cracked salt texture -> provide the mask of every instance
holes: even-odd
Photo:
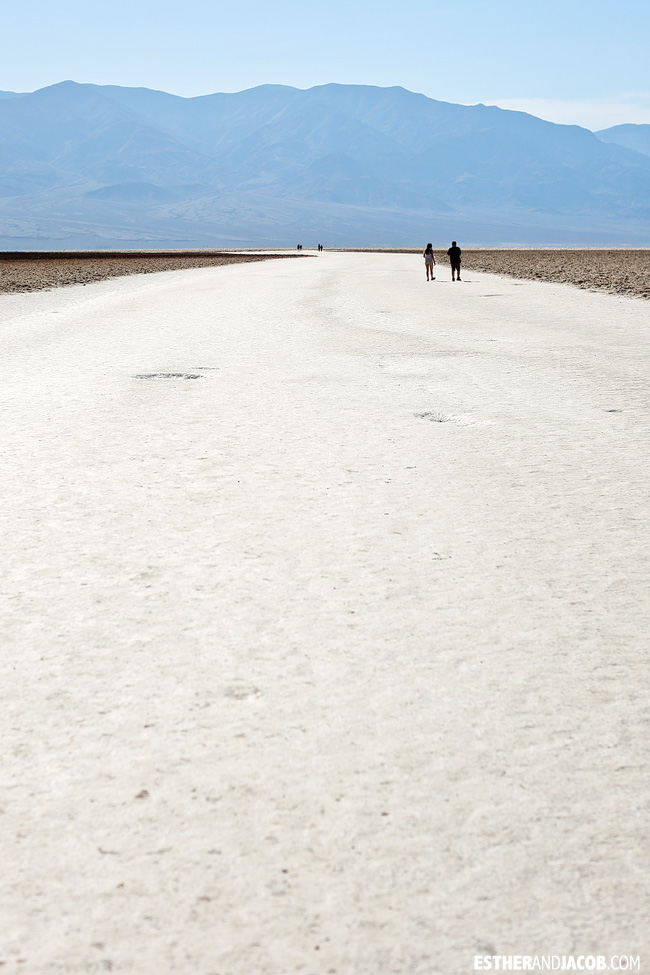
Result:
[[[0,298],[3,437],[1,600],[4,650],[0,702],[3,755],[2,962],[31,975],[109,970],[165,973],[340,972],[368,975],[466,971],[486,944],[503,953],[646,952],[648,948],[648,545],[648,328],[645,302],[470,273],[462,290],[442,280],[427,290],[418,255],[326,254],[315,260],[200,269]],[[198,381],[134,381],[135,374],[161,369],[202,374]],[[417,414],[480,418],[484,426],[418,421]]]

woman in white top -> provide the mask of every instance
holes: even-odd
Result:
[[[433,272],[433,268],[435,265],[435,261],[432,248],[432,243],[428,243],[423,254],[424,257],[427,281],[434,280]]]

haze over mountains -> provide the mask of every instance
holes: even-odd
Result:
[[[596,134],[577,126],[556,125],[525,114],[482,105],[464,106],[437,101],[402,89],[331,84],[306,90],[268,85],[233,94],[216,94],[188,99],[152,90],[76,84],[68,81],[31,93],[0,92],[0,249],[104,247],[307,246],[320,242],[328,246],[407,246],[454,237],[468,244],[650,245],[650,126],[617,126]]]

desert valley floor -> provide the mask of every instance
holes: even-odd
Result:
[[[446,266],[430,284],[417,254],[327,253],[307,259],[228,264],[0,295],[4,556],[0,568],[3,632],[1,697],[3,851],[0,963],[28,975],[68,975],[102,971],[191,975],[454,975],[472,971],[476,954],[649,954],[648,589],[649,306],[647,300],[468,270],[452,285]]]

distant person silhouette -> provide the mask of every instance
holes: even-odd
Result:
[[[448,249],[447,254],[450,257],[452,282],[455,280],[454,274],[456,273],[458,281],[461,281],[460,273],[461,263],[461,249],[457,246],[456,241],[452,241],[452,246]]]
[[[425,260],[426,277],[427,281],[434,280],[433,272],[433,268],[435,265],[435,260],[432,248],[432,244],[428,243],[424,252],[423,251],[424,262]]]

